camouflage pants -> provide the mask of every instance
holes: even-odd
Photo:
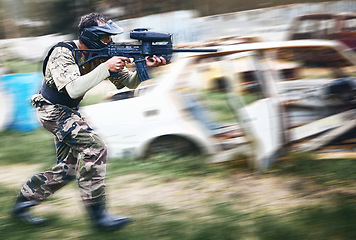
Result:
[[[55,105],[49,104],[41,99],[41,95],[33,99],[33,103],[36,107],[38,118],[44,128],[54,134],[57,157],[57,164],[51,170],[33,175],[24,185],[21,192],[25,197],[33,202],[38,203],[44,200],[71,181],[78,177],[78,183],[81,196],[85,205],[90,205],[99,201],[105,201],[105,186],[104,182],[106,171],[107,148],[105,144],[97,134],[90,128],[88,124],[80,115],[78,111],[59,105]]]

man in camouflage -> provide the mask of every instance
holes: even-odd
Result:
[[[44,219],[33,216],[28,209],[40,203],[71,181],[77,178],[81,197],[95,226],[107,230],[119,229],[131,220],[127,217],[119,217],[108,215],[105,206],[105,186],[104,182],[106,173],[107,147],[104,142],[80,115],[78,105],[84,94],[103,80],[108,79],[119,89],[123,87],[136,88],[140,82],[136,72],[131,72],[125,66],[130,60],[124,57],[115,57],[105,60],[91,62],[79,67],[86,59],[85,52],[71,51],[75,48],[82,49],[103,47],[111,40],[110,35],[122,33],[122,29],[100,14],[92,13],[82,17],[79,26],[79,41],[61,43],[51,49],[44,63],[44,80],[40,93],[33,96],[32,103],[36,108],[39,120],[45,129],[54,134],[57,157],[57,164],[51,170],[33,175],[23,186],[11,214],[16,218],[35,225],[44,223]],[[153,57],[146,58],[146,65],[153,67],[166,64],[164,58]],[[115,77],[111,77],[111,73],[118,73]],[[75,52],[78,56],[74,56]]]

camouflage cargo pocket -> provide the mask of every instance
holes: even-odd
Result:
[[[58,128],[55,134],[59,140],[59,141],[63,141],[63,139],[67,136],[71,136],[69,137],[75,136],[79,132],[81,128],[78,122],[82,121],[81,117],[78,112],[71,110],[73,109],[67,108],[63,108],[57,121]]]

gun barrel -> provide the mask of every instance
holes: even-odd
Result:
[[[217,52],[217,49],[201,49],[197,48],[193,49],[182,48],[178,48],[176,49],[172,49],[172,52]]]

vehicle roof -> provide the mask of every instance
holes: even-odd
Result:
[[[256,42],[254,43],[245,43],[236,45],[224,46],[218,46],[218,52],[212,53],[208,53],[194,54],[194,56],[216,56],[223,55],[240,52],[248,51],[261,50],[274,49],[289,48],[296,47],[300,48],[307,47],[323,47],[340,48],[344,48],[339,42],[330,40],[307,39],[305,40],[299,40],[277,41]]]
[[[346,13],[313,13],[302,15],[296,18],[300,20],[309,19],[327,19],[340,17],[347,18],[356,18],[356,13],[346,12],[348,13],[344,12]]]

